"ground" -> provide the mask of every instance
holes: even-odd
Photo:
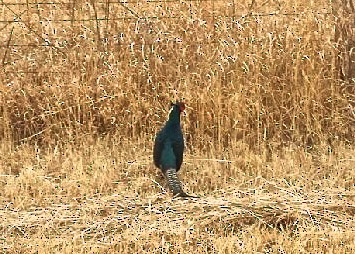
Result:
[[[340,150],[341,160],[334,158],[331,153],[316,160],[311,155],[299,150],[284,150],[282,158],[276,156],[267,162],[262,157],[240,148],[237,156],[224,159],[198,156],[187,152],[180,176],[188,193],[200,196],[192,199],[173,199],[160,172],[154,168],[149,148],[138,142],[133,146],[128,142],[119,144],[114,141],[102,140],[89,147],[74,148],[67,145],[65,150],[56,149],[43,151],[38,147],[25,145],[11,151],[2,149],[2,171],[11,170],[1,176],[1,212],[2,250],[7,253],[25,252],[30,253],[93,253],[112,251],[126,253],[181,253],[193,251],[199,253],[246,253],[269,252],[294,253],[349,253],[354,250],[353,217],[355,213],[353,183],[349,181],[352,177],[353,150],[346,149]],[[12,174],[12,170],[18,170],[18,175]]]

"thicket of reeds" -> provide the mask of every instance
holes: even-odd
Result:
[[[354,173],[355,93],[354,84],[340,80],[337,65],[340,50],[334,38],[335,20],[329,1],[251,1],[239,2],[231,1],[144,1],[110,2],[78,1],[51,3],[1,2],[0,20],[7,21],[16,18],[17,22],[3,22],[1,30],[0,111],[0,218],[0,244],[5,252],[47,253],[98,252],[116,251],[128,253],[255,253],[259,252],[314,253],[351,253],[354,248]],[[188,192],[202,197],[195,200],[172,200],[161,174],[151,163],[151,151],[154,135],[166,120],[171,100],[185,100],[188,109],[182,119],[187,148],[180,176]]]

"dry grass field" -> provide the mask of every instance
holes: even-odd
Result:
[[[105,1],[32,2],[20,1],[1,1],[0,54],[0,244],[2,253],[322,253],[355,253],[355,170],[355,91],[353,83],[339,80],[336,66],[339,49],[334,37],[335,21],[329,1],[174,1],[128,1],[124,3]],[[182,121],[186,142],[186,151],[180,177],[187,192],[201,198],[187,200],[173,199],[161,174],[152,164],[152,150],[154,135],[167,119],[170,101],[182,98],[188,107]]]

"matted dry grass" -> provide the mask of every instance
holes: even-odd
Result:
[[[134,253],[351,253],[355,251],[354,222],[354,179],[355,85],[339,80],[336,63],[339,52],[334,37],[335,18],[327,1],[299,1],[238,2],[231,1],[137,1],[126,3],[81,1],[33,4],[19,1],[8,5],[1,3],[1,20],[13,20],[15,16],[19,22],[2,24],[0,37],[2,47],[0,77],[0,245],[4,253],[100,253],[111,252]],[[182,119],[187,148],[180,176],[188,193],[199,195],[198,199],[172,200],[160,172],[153,167],[151,155],[154,134],[167,118],[169,100],[183,97],[188,107]]]
[[[299,150],[283,152],[283,156],[268,162],[262,155],[251,154],[241,146],[238,150],[239,155],[226,160],[200,157],[188,153],[180,175],[187,191],[201,197],[197,199],[172,200],[162,175],[152,164],[148,144],[133,145],[125,142],[102,140],[89,147],[67,148],[65,153],[41,151],[30,146],[23,146],[12,152],[2,151],[2,157],[7,159],[0,164],[2,170],[19,168],[19,174],[1,175],[1,217],[2,247],[5,252],[47,253],[96,252],[101,253],[111,251],[126,253],[138,252],[147,253],[194,252],[203,253],[245,253],[274,251],[320,253],[351,252],[354,248],[354,180],[353,163],[355,159],[353,149],[338,150],[341,160],[327,156],[316,159],[311,155]]]

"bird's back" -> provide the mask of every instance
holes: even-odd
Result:
[[[178,171],[180,168],[183,160],[184,144],[183,136],[181,130],[180,125],[176,126],[172,126],[166,125],[157,135],[155,141],[153,152],[153,156],[154,164],[164,172],[167,168],[174,168]]]
[[[184,142],[181,128],[180,123],[180,114],[185,108],[185,103],[177,102],[174,104],[172,104],[172,110],[169,115],[169,118],[165,125],[158,133],[155,140],[153,151],[153,157],[154,163],[157,167],[161,169],[167,180],[170,189],[173,193],[175,197],[191,197],[184,192],[181,185],[176,172],[180,169],[183,159],[184,146]]]

